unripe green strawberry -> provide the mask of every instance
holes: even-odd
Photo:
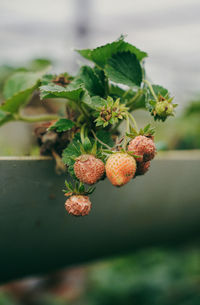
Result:
[[[103,175],[105,171],[105,166],[103,162],[99,159],[92,155],[88,154],[83,154],[77,158],[75,163],[74,166],[74,170],[76,177],[82,182],[91,185],[91,184],[95,184]]]
[[[116,186],[121,186],[127,183],[132,179],[135,174],[136,168],[136,162],[134,158],[128,154],[123,152],[118,152],[116,153],[111,155],[108,159],[106,163],[106,174],[111,183]]]
[[[150,161],[146,161],[148,162],[137,162],[137,165],[136,176],[139,175],[144,175],[149,169],[150,165]]]
[[[141,136],[141,135],[136,137],[132,140],[131,140],[128,146],[128,151],[132,151],[136,156],[140,156],[137,158],[137,162],[148,161],[153,159],[155,155],[156,149],[155,145],[152,139],[145,136]]]
[[[75,216],[83,216],[88,215],[91,209],[91,204],[90,200],[88,196],[80,195],[74,195],[70,197],[69,197],[65,203],[65,207],[69,214],[71,214]]]
[[[158,102],[157,102],[155,107],[155,111],[158,116],[159,114],[159,116],[164,118],[173,114],[174,110],[174,109],[173,105],[166,100]]]

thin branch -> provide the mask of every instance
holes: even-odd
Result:
[[[112,148],[108,145],[103,142],[98,138],[93,130],[91,130],[92,133],[94,137],[100,144],[104,146],[108,149],[111,150]]]
[[[56,115],[49,115],[51,114],[47,115],[33,116],[28,116],[28,117],[20,115],[15,115],[15,120],[17,120],[30,123],[34,123],[38,122],[49,121],[57,120],[60,118]]]

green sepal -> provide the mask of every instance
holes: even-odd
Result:
[[[88,137],[85,137],[83,143],[82,141],[83,150],[84,148],[84,153],[89,153],[92,149],[93,145]]]
[[[66,196],[79,195],[89,195],[93,193],[95,189],[96,188],[91,186],[86,189],[85,185],[81,182],[77,181],[74,182],[74,186],[71,182],[67,182],[65,179],[65,183],[66,189],[62,191],[64,192]]]

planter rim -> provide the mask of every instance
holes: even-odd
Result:
[[[172,150],[170,151],[162,151],[158,152],[155,159],[160,160],[164,159],[171,160],[200,160],[200,150]],[[48,160],[52,160],[53,158],[49,156],[0,156],[0,161],[37,161]]]

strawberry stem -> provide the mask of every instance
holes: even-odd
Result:
[[[152,94],[156,102],[158,101],[158,99],[156,95],[150,82],[146,80],[143,80],[144,83],[146,83],[150,90],[150,91]]]
[[[81,127],[80,134],[82,145],[84,143],[85,137],[85,129],[86,123],[84,123]]]
[[[128,101],[127,106],[131,106],[129,105],[131,104],[142,94],[142,90],[139,89],[137,93],[136,93],[134,97],[133,97]]]
[[[128,93],[132,91],[131,87],[130,89],[129,89],[126,91],[124,93],[122,97],[125,98],[128,94]]]
[[[130,125],[129,114],[127,111],[126,118],[126,133],[127,134],[129,134],[130,130]],[[128,135],[125,135],[124,139],[123,148],[125,150],[126,150],[127,140],[128,139],[127,136]]]
[[[106,144],[98,138],[93,130],[91,130],[92,133],[94,137],[100,144],[104,146],[108,149],[111,150],[112,148],[108,145]]]
[[[135,118],[129,113],[129,115],[128,113],[129,117],[131,120],[137,132],[139,131]]]
[[[21,121],[31,123],[41,122],[45,121],[49,121],[58,120],[59,118],[59,116],[55,115],[49,115],[51,114],[47,115],[33,116],[28,116],[28,117],[20,115],[15,115],[15,119]]]

